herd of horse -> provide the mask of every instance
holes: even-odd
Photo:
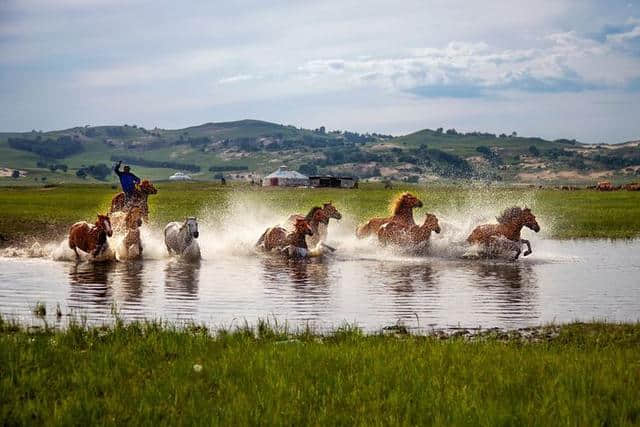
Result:
[[[107,252],[108,246],[107,237],[112,237],[114,232],[123,237],[115,250],[115,256],[119,259],[136,259],[142,257],[142,246],[140,228],[144,222],[148,222],[148,197],[158,192],[150,181],[143,180],[129,201],[122,192],[112,199],[110,214],[98,215],[95,223],[79,222],[72,225],[69,233],[68,244],[79,258],[78,248],[96,258]],[[269,253],[275,253],[290,258],[300,258],[317,257],[336,250],[326,243],[330,219],[339,220],[343,217],[331,201],[319,206],[313,206],[306,215],[293,214],[282,224],[267,228],[255,244],[256,249]],[[428,212],[421,226],[415,223],[413,210],[424,207],[422,201],[408,191],[394,198],[390,206],[390,216],[373,218],[357,227],[355,234],[358,239],[376,238],[381,246],[391,246],[415,253],[424,253],[428,250],[431,233],[441,233],[438,217]],[[485,224],[476,227],[466,239],[469,244],[476,245],[480,249],[479,253],[489,257],[507,253],[512,254],[514,260],[532,253],[530,241],[521,238],[521,231],[524,226],[538,233],[540,226],[529,208],[512,207],[505,210],[497,219],[498,224]],[[168,253],[190,259],[200,259],[201,253],[197,240],[199,235],[197,219],[189,216],[184,222],[171,222],[164,227],[164,240]],[[522,246],[528,247],[522,254]]]

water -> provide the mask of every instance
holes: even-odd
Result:
[[[0,314],[28,324],[42,323],[31,312],[38,301],[46,304],[48,323],[64,325],[70,313],[92,324],[112,323],[114,308],[124,320],[159,319],[177,323],[193,321],[215,327],[231,327],[255,322],[259,318],[286,322],[292,327],[309,325],[322,330],[334,328],[346,322],[355,323],[370,332],[399,323],[417,330],[488,327],[512,328],[578,320],[640,321],[640,241],[581,240],[577,241],[532,240],[534,254],[517,262],[461,259],[459,250],[449,241],[434,239],[434,257],[414,258],[375,248],[368,242],[332,243],[339,247],[336,254],[325,258],[294,262],[258,254],[240,244],[222,251],[220,240],[203,241],[203,260],[198,264],[188,264],[165,256],[151,236],[147,235],[146,259],[138,262],[91,263],[70,261],[61,247],[43,250],[48,256],[33,258],[18,256],[0,258]],[[58,321],[54,315],[57,303],[65,315]]]

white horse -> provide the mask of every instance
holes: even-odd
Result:
[[[197,221],[195,217],[187,217],[184,223],[172,222],[167,225],[164,230],[165,242],[169,254],[175,253],[186,259],[195,260],[199,260],[201,257],[200,249],[197,240],[199,234]]]

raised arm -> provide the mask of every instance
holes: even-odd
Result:
[[[120,177],[122,173],[120,170],[120,168],[122,161],[118,161],[120,162],[117,162],[115,168],[114,166],[114,171],[116,175]]]

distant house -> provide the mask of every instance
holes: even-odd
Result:
[[[306,176],[283,165],[279,167],[276,171],[266,176],[262,182],[264,187],[275,186],[309,186],[309,178]]]
[[[311,187],[320,187],[343,188],[358,188],[358,178],[354,177],[338,176],[312,176],[309,178]]]
[[[181,172],[177,172],[175,173],[169,177],[169,180],[174,181],[188,181],[192,180],[192,177],[189,175],[185,174]]]

